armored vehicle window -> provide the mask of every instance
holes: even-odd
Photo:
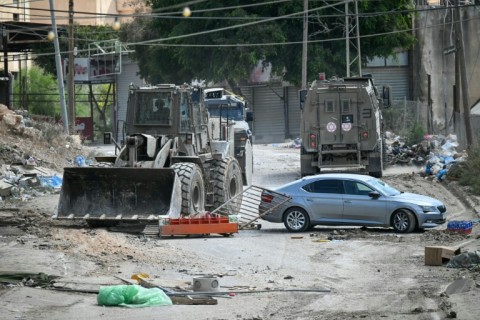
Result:
[[[342,113],[349,112],[350,112],[350,100],[342,100]]]
[[[135,111],[136,119],[136,123],[139,124],[153,125],[160,124],[166,125],[170,124],[171,114],[171,105],[172,101],[169,93],[163,92],[158,92],[144,93],[137,95],[136,106],[136,113]]]
[[[343,184],[341,180],[319,180],[314,182],[313,182],[304,186],[303,189],[308,192],[313,193],[321,193],[338,194],[342,194],[344,193],[343,188]]]
[[[325,112],[331,113],[335,112],[335,102],[332,100],[326,100],[325,103]]]
[[[181,131],[189,131],[190,127],[190,118],[191,120],[190,111],[188,97],[188,93],[186,92],[182,92],[181,94],[180,109],[181,129]]]

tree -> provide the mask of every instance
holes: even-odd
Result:
[[[58,99],[58,88],[57,83],[53,76],[47,73],[41,67],[32,66],[28,71],[26,77],[14,82],[14,92],[17,102],[16,104],[21,108],[27,110],[32,114],[39,115],[43,115],[55,117],[60,115],[60,107]]]
[[[214,81],[226,80],[234,85],[248,78],[250,73],[260,60],[265,65],[271,64],[274,73],[296,84],[300,83],[303,18],[303,1],[269,2],[264,4],[253,1],[231,0],[226,7],[225,1],[213,0],[192,4],[193,17],[183,18],[181,14],[182,8],[173,0],[150,0],[146,2],[152,7],[152,15],[136,17],[131,24],[123,28],[121,35],[122,41],[133,43],[135,50],[133,56],[138,61],[141,75],[152,83],[169,82],[179,83],[188,82],[197,78]],[[409,0],[401,0],[371,1],[359,1],[362,60],[376,56],[387,56],[393,54],[398,48],[409,48],[413,43],[414,39],[410,32],[412,13]],[[309,80],[313,80],[319,71],[324,71],[331,75],[345,75],[345,15],[343,2],[334,5],[330,2],[318,1],[310,1],[309,14],[309,27],[308,68]]]

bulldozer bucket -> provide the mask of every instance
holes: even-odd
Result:
[[[170,208],[176,200],[176,175],[173,169],[163,168],[109,168],[73,167],[64,169],[63,182],[59,202],[57,218],[123,220],[145,220],[158,219],[158,215],[164,215],[169,214]]]

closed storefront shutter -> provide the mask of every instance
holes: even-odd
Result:
[[[408,67],[387,67],[377,68],[371,67],[373,68],[364,68],[362,73],[368,73],[372,74],[375,84],[379,90],[386,85],[390,86],[392,91],[392,98],[395,100],[401,100],[405,99],[410,100],[409,88]]]
[[[277,143],[284,142],[285,138],[285,109],[284,102],[282,99],[284,93],[281,84],[274,85],[255,87],[253,89],[254,119],[254,131],[255,143]]]
[[[294,139],[300,137],[300,129],[301,113],[299,96],[298,92],[299,88],[291,86],[286,88],[287,92],[288,110],[288,129],[287,138]]]

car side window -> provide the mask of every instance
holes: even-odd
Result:
[[[351,195],[367,195],[374,190],[362,183],[353,181],[350,181],[346,180],[348,181],[344,181],[345,193]]]
[[[341,180],[318,180],[304,186],[303,189],[308,192],[313,193],[338,194],[343,194],[344,192],[343,188],[343,184]]]

